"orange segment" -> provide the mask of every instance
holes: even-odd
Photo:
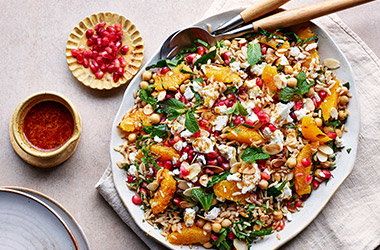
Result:
[[[321,143],[325,143],[331,140],[324,132],[319,129],[311,115],[307,115],[309,116],[305,116],[302,120],[302,124],[301,128],[302,134],[305,138],[313,142],[315,142],[317,141]]]
[[[149,119],[149,116],[144,113],[143,110],[139,109],[140,110],[135,110],[130,113],[127,113],[119,124],[119,128],[123,130],[125,132],[133,132],[139,130],[142,128],[141,123],[143,126],[147,126],[151,125],[151,123]]]
[[[182,83],[182,82],[190,78],[190,74],[186,73],[182,73],[181,70],[189,71],[190,72],[192,71],[188,66],[184,64],[180,64],[172,70],[163,75],[155,75],[154,78],[154,85],[155,89],[159,91],[162,90],[166,89],[175,91]]]
[[[245,199],[249,197],[249,194],[245,194],[233,195],[234,193],[241,192],[241,189],[238,188],[237,183],[236,181],[230,181],[224,180],[215,184],[213,187],[214,192],[216,196],[222,198],[236,202],[245,202]]]
[[[155,144],[150,147],[151,152],[159,156],[160,160],[164,161],[176,159],[179,159],[180,157],[176,150],[170,147],[165,146],[157,144]]]
[[[327,96],[325,100],[321,103],[320,107],[322,112],[322,116],[325,121],[329,120],[331,116],[331,109],[333,108],[337,108],[339,95],[338,95],[337,91],[336,91],[339,86],[339,82],[337,79],[336,82],[334,86],[330,89],[331,93],[329,96]]]
[[[215,81],[223,82],[226,83],[237,82],[241,81],[240,77],[239,76],[236,72],[232,71],[230,67],[226,67],[213,65],[206,65],[202,68],[207,78],[209,78],[213,76]]]
[[[150,204],[152,208],[152,213],[157,214],[165,211],[176,190],[176,182],[172,175],[171,176],[168,169],[162,169],[161,175],[159,179],[160,185],[160,187],[156,191],[153,198],[150,200]]]
[[[229,140],[233,140],[237,141],[241,143],[245,143],[250,145],[253,143],[258,144],[263,142],[263,138],[262,137],[257,131],[257,130],[243,126],[244,125],[240,125],[232,129],[230,128],[226,128],[223,133],[223,137]]]
[[[311,174],[311,171],[312,165],[305,167],[302,164],[302,159],[306,158],[310,160],[310,162],[312,161],[311,156],[312,158],[312,149],[309,143],[303,147],[303,148],[297,157],[297,164],[294,170],[295,184],[295,188],[298,195],[302,195],[311,193],[311,188],[310,184],[308,184],[306,179],[307,175]]]
[[[271,66],[267,65],[264,69],[262,74],[262,78],[264,81],[265,87],[266,85],[269,90],[272,97],[276,92],[277,90],[277,88],[274,82],[274,76],[278,74],[277,71],[276,67]]]
[[[276,41],[276,38],[272,38],[268,40],[266,36],[262,35],[261,35],[257,37],[260,43],[262,43],[267,45],[271,47],[276,50],[281,49],[289,49],[290,47],[290,45],[288,41],[284,41],[284,43],[281,43],[283,44],[279,46],[280,43]],[[276,35],[282,37],[280,33],[276,33]],[[285,40],[286,40],[286,38],[282,38]],[[286,52],[281,52],[284,53]],[[280,47],[277,47],[278,46]]]
[[[209,233],[204,232],[202,228],[195,226],[191,226],[193,227],[183,227],[180,232],[173,232],[169,234],[167,238],[170,243],[174,245],[188,245],[203,244],[209,242],[211,238],[211,234]]]

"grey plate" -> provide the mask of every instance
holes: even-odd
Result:
[[[72,233],[57,213],[54,212],[53,209],[43,202],[32,196],[18,191],[6,189],[0,189],[0,249],[15,249],[19,250],[28,249],[78,249],[77,243]]]

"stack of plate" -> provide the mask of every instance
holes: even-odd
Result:
[[[48,197],[36,191],[18,187],[0,187],[0,249],[76,249],[87,250],[89,247],[85,236],[81,228],[72,216],[60,204]]]

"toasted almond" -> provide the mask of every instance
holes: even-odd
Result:
[[[157,96],[157,100],[159,101],[163,101],[165,99],[166,95],[166,91],[164,90],[162,91],[160,91]]]
[[[318,151],[316,155],[319,161],[322,162],[326,162],[328,160],[328,156],[325,154],[319,151]]]
[[[327,58],[323,61],[323,65],[330,69],[335,70],[333,69],[338,69],[340,66],[340,62],[338,60],[331,58]]]
[[[233,242],[234,247],[238,250],[248,250],[248,245],[244,242],[237,239],[234,239]]]
[[[178,182],[177,187],[183,190],[185,190],[191,187],[190,185],[191,184],[184,180],[180,180],[177,182],[177,184]]]
[[[199,182],[202,186],[207,187],[208,181],[209,183],[209,179],[208,175],[203,175],[199,178]]]
[[[327,155],[330,155],[334,153],[333,149],[330,147],[326,145],[322,145],[318,147],[318,151],[319,151]]]
[[[149,104],[147,104],[143,109],[144,114],[149,115],[153,113],[154,112],[153,107]]]
[[[150,191],[154,191],[157,190],[157,189],[159,185],[160,184],[156,181],[154,181],[150,183],[147,185],[147,187]]]
[[[283,148],[283,146],[277,143],[272,143],[265,145],[263,148],[263,152],[268,154],[273,155],[277,154],[281,152]]]

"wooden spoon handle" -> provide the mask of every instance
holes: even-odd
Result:
[[[253,22],[252,24],[255,31],[259,28],[270,30],[287,27],[305,22],[318,17],[342,10],[362,4],[370,2],[375,0],[325,0],[325,1],[309,5],[294,9],[284,11],[270,16]]]
[[[240,15],[244,21],[244,22],[248,22],[259,17],[264,15],[278,8],[290,0],[257,0],[256,2],[249,7],[241,12]]]

